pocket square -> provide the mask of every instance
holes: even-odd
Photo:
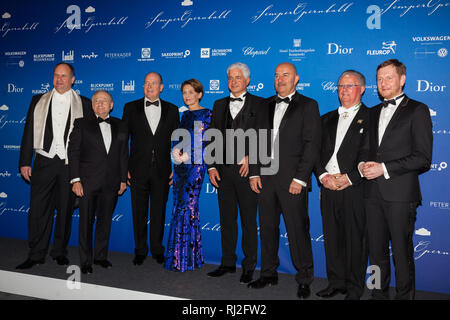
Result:
[[[359,132],[359,133],[363,133],[363,128],[361,128]]]

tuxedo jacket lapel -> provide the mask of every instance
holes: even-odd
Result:
[[[389,136],[395,127],[402,112],[404,111],[405,107],[409,100],[407,96],[405,94],[405,96],[400,104],[395,111],[384,132],[382,140],[379,146],[380,147],[382,147],[383,143],[386,139],[389,139]],[[381,112],[381,108],[379,113],[378,114],[378,119]],[[378,134],[377,137],[378,139]]]
[[[330,139],[330,145],[333,146],[333,150],[334,152],[334,147],[336,143],[337,129],[339,119],[339,115],[337,111],[338,110],[334,111],[333,112],[330,118],[331,118],[329,122],[329,126],[327,129]]]
[[[142,121],[143,123],[143,127],[147,133],[148,134],[152,136],[153,136],[153,133],[150,127],[147,117],[145,113],[145,102],[144,104],[145,99],[143,98],[136,103],[140,104],[137,106],[138,116],[138,121]]]
[[[168,109],[166,103],[161,99],[160,98],[161,106],[160,104],[161,112],[161,116],[154,134],[154,136],[156,136],[165,122],[167,118]],[[150,128],[149,125],[148,127]],[[151,133],[151,128],[150,131]]]
[[[354,134],[359,133],[359,131],[361,127],[362,122],[360,123],[357,122],[361,119],[357,116],[360,114],[361,108],[360,108],[355,115],[347,131],[341,144],[341,147],[345,145],[352,137]]]

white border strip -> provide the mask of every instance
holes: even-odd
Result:
[[[75,285],[72,281],[25,274],[0,270],[0,291],[13,294],[51,300],[184,300],[181,298],[155,294],[104,286],[79,282],[79,289],[68,289]]]

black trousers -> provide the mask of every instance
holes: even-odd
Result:
[[[93,260],[106,260],[107,258],[112,219],[112,216],[117,202],[118,196],[117,192],[101,190],[87,191],[84,185],[84,196],[79,199],[79,210],[80,214],[79,227],[79,244],[80,266],[92,265]],[[96,217],[95,230],[95,250],[93,253],[93,230]]]
[[[242,268],[247,271],[255,269],[257,261],[257,248],[258,244],[257,225],[257,195],[251,190],[248,177],[242,177],[239,173],[240,165],[224,165],[220,167],[220,173],[221,181],[219,181],[218,196],[221,231],[221,239],[222,257],[221,264],[225,266],[235,266],[237,258],[236,253],[236,249],[238,234],[238,228],[237,219],[239,210],[242,232],[242,240],[241,245],[244,255],[242,262]]]
[[[276,176],[261,176],[262,186],[261,192],[258,197],[259,214],[261,247],[261,277],[276,277],[279,264],[279,259],[278,254],[280,234],[279,227],[281,213],[284,219],[288,236],[290,253],[293,264],[297,271],[296,278],[297,283],[302,284],[311,284],[314,278],[313,267],[313,260],[311,244],[311,237],[309,231],[310,224],[307,205],[308,193],[304,187],[299,195],[291,195],[288,190],[289,186],[281,186],[277,180]]]
[[[370,264],[378,266],[381,272],[381,288],[372,290],[372,297],[375,299],[389,299],[390,267],[390,257],[389,242],[391,242],[393,260],[395,268],[396,290],[396,299],[414,299],[415,291],[415,272],[413,240],[413,235],[418,202],[390,202],[383,200],[378,189],[378,185],[374,185],[371,189],[371,197],[364,200],[367,217],[369,246]]]
[[[72,187],[69,181],[69,170],[67,165],[60,159],[56,155],[52,160],[37,153],[33,165],[31,181],[30,208],[28,219],[28,234],[29,258],[33,260],[39,260],[44,259],[47,254],[52,231],[55,212],[57,212],[54,231],[54,237],[53,246],[50,254],[53,258],[67,254],[67,246],[70,238],[72,218],[74,206],[75,196],[71,189]]]
[[[165,250],[162,243],[164,232],[165,217],[169,188],[169,176],[160,175],[156,167],[150,168],[150,174],[145,177],[131,177],[131,194],[133,218],[135,246],[135,255],[147,255],[149,250],[147,238],[148,232],[149,200],[150,198],[150,251],[152,255],[163,255]]]
[[[364,209],[363,186],[351,186],[341,191],[334,191],[321,187],[321,208],[325,250],[327,275],[329,286],[340,289],[346,289],[351,296],[355,298],[360,298],[364,292],[368,255],[366,217]]]

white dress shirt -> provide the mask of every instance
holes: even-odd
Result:
[[[102,121],[104,122],[99,123],[99,125],[102,135],[103,140],[107,153],[109,153],[109,151],[111,144],[112,139],[111,126],[109,123]],[[109,116],[105,118],[106,119],[110,118],[109,117]],[[97,115],[97,119],[99,118]]]
[[[112,139],[111,126],[109,123],[105,122],[100,122],[99,125],[101,131],[103,143],[104,143],[107,153],[109,153],[109,151],[111,144]],[[80,177],[76,177],[71,180],[70,183],[73,184],[76,182],[80,182],[81,181]],[[96,115],[97,120],[100,117]],[[105,118],[106,119],[110,118],[109,117],[109,116]]]
[[[239,97],[235,97],[231,92],[230,94],[230,98],[240,98],[243,100],[241,101],[232,101],[230,100],[229,108],[232,119],[234,119],[240,111],[244,105],[245,103],[245,96],[247,93],[248,92],[243,92]]]
[[[52,99],[51,104],[52,128],[53,132],[53,140],[48,153],[43,150],[37,150],[36,152],[46,157],[53,158],[57,155],[63,161],[66,157],[66,151],[65,147],[64,134],[70,109],[71,101],[71,94],[70,90],[62,94],[58,93],[55,89]]]
[[[146,101],[151,101],[146,97],[144,101],[145,114],[148,122],[153,134],[155,134],[157,127],[161,117],[161,101],[160,99],[156,100],[159,101],[159,106],[152,105],[148,106],[145,106],[146,105]]]
[[[386,107],[382,107],[381,109],[378,127],[378,144],[380,145],[386,129],[388,125],[391,120],[393,115],[403,100],[404,98],[405,97],[397,98],[404,94],[402,92],[400,95],[394,98],[395,102],[395,104],[390,104]],[[381,163],[383,170],[383,174],[386,180],[390,178],[387,169],[384,163]],[[359,171],[361,176],[363,177],[362,173],[359,169],[359,164],[358,166],[358,171]]]
[[[347,109],[341,106],[338,110],[339,116],[336,134],[335,146],[334,151],[332,156],[325,167],[326,172],[320,175],[319,180],[321,181],[324,176],[328,174],[332,174],[332,175],[341,173],[337,159],[337,154],[350,125],[360,108],[361,103],[358,104],[352,107]],[[348,179],[350,183],[351,184],[350,178]]]
[[[404,97],[399,98],[397,98],[404,94],[402,92],[400,95],[394,98],[395,102],[395,104],[391,104],[391,103],[386,107],[382,107],[380,114],[378,129],[378,144],[380,145],[386,129],[388,125],[391,120],[393,115],[402,101],[403,101]],[[385,179],[389,179],[390,178],[389,173],[388,175],[387,169],[384,163],[382,163],[383,170]]]
[[[274,151],[273,146],[278,135],[279,128],[282,120],[287,109],[289,105],[289,104],[283,101],[281,102],[276,104],[274,113],[273,126],[273,137],[272,144],[271,157],[273,160],[274,156]],[[307,187],[307,183],[301,180],[293,178],[294,181],[300,184],[304,187]],[[296,92],[295,91],[290,94],[288,96],[291,102],[293,96]],[[278,96],[281,98],[285,98],[287,97],[282,97]]]

